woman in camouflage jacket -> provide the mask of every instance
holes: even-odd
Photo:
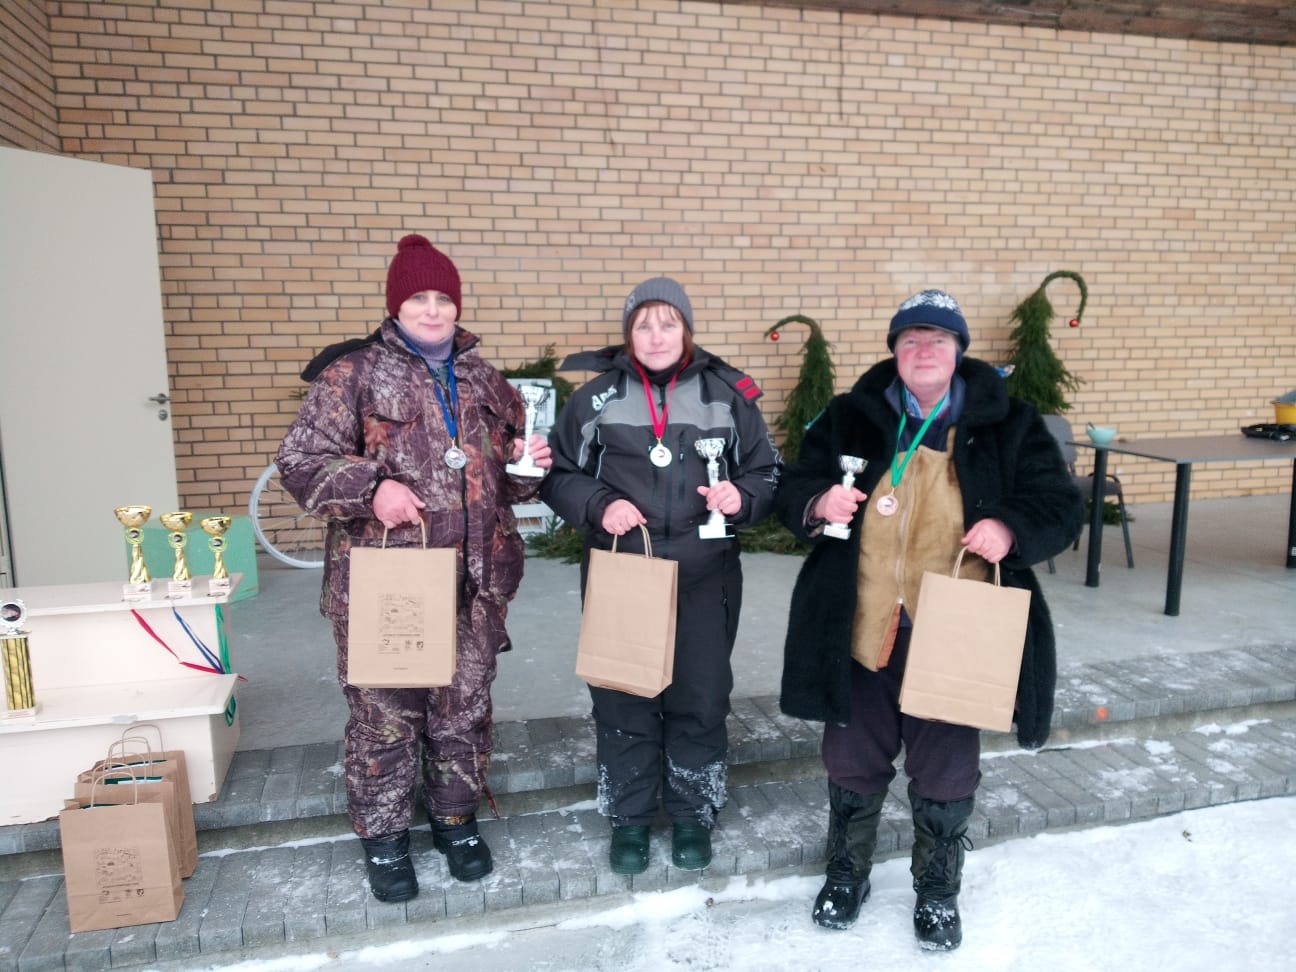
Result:
[[[504,377],[478,354],[476,337],[458,326],[461,303],[459,276],[454,264],[420,235],[402,238],[387,275],[387,318],[371,337],[327,348],[302,374],[312,385],[275,458],[285,486],[307,512],[328,520],[327,548],[320,608],[332,624],[337,645],[338,676],[351,712],[345,735],[345,771],[350,819],[365,848],[371,890],[380,901],[402,901],[417,895],[418,887],[408,852],[412,789],[420,780],[436,848],[446,854],[450,873],[460,880],[477,880],[492,870],[491,853],[477,831],[476,818],[492,744],[491,686],[496,673],[496,654],[509,648],[504,618],[522,576],[524,549],[511,506],[536,494],[539,479],[509,476],[505,467],[523,452],[524,411],[517,393]],[[421,689],[361,688],[347,681],[349,554],[353,546],[421,546],[425,530],[427,546],[455,548],[459,552],[456,672],[450,686]],[[550,465],[547,442],[533,435],[531,453],[539,466]]]

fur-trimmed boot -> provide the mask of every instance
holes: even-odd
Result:
[[[957,902],[966,850],[971,849],[971,840],[966,836],[967,824],[974,806],[974,797],[949,802],[938,802],[919,797],[910,783],[909,791],[914,825],[914,839],[911,868],[917,897],[913,917],[915,935],[922,948],[937,950],[954,950],[960,945],[962,938],[961,918]]]
[[[419,889],[409,850],[409,831],[405,830],[394,834],[377,837],[360,837],[364,852],[367,873],[371,891],[376,899],[383,902],[401,902],[417,897]]]
[[[839,930],[849,928],[855,921],[870,892],[869,876],[886,792],[870,795],[862,795],[841,787],[829,780],[830,814],[827,851],[826,880],[814,903],[812,918],[820,926]]]

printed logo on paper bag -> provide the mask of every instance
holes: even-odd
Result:
[[[379,629],[378,650],[380,654],[393,655],[423,651],[425,646],[423,638],[423,623],[425,609],[421,598],[410,594],[394,593],[380,595],[379,612]]]
[[[99,901],[107,903],[121,901],[143,893],[142,887],[144,876],[138,847],[116,847],[109,846],[96,848],[94,862]]]

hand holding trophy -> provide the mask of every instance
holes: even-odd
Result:
[[[524,450],[522,455],[516,463],[509,463],[505,468],[509,474],[537,478],[545,475],[545,470],[536,465],[530,454],[530,440],[534,430],[539,406],[547,399],[550,389],[544,386],[535,384],[523,384],[518,390],[525,406],[525,431],[523,436]]]
[[[718,460],[723,453],[726,443],[725,438],[715,437],[698,439],[695,444],[698,454],[707,461],[708,484],[713,487],[720,481]],[[726,522],[723,514],[717,509],[713,509],[710,513],[707,521],[698,527],[699,537],[703,539],[721,539],[733,537],[732,527]]]
[[[142,600],[151,597],[152,590],[151,579],[142,551],[143,536],[142,528],[151,515],[152,507],[145,505],[120,506],[114,510],[115,516],[126,529],[126,538],[131,547],[130,571],[128,581],[123,587],[123,599],[129,601]]]
[[[849,489],[853,487],[856,476],[862,473],[867,465],[867,461],[858,457],[842,455],[838,461],[843,472],[841,484],[844,488]],[[838,523],[830,522],[823,529],[823,534],[839,539],[848,539],[851,534],[850,523]]]

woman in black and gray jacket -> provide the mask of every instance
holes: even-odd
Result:
[[[677,630],[672,684],[654,699],[609,689],[590,687],[597,733],[599,807],[613,824],[610,865],[615,873],[636,874],[648,868],[650,826],[660,803],[672,820],[672,861],[679,868],[704,869],[711,860],[710,832],[718,809],[726,802],[727,717],[733,680],[730,662],[742,600],[742,575],[736,538],[701,539],[698,529],[716,509],[733,525],[752,524],[770,513],[781,461],[755,402],[761,394],[752,379],[694,345],[692,305],[680,284],[668,277],[656,277],[639,284],[628,297],[623,311],[624,345],[569,356],[562,368],[601,373],[575,392],[561,412],[549,437],[554,463],[541,488],[541,498],[566,522],[585,533],[586,551],[581,573],[583,590],[590,548],[610,549],[615,535],[620,550],[642,551],[640,525],[647,527],[654,555],[678,561]],[[712,487],[696,442],[709,438],[723,440],[718,483]]]

